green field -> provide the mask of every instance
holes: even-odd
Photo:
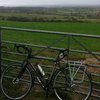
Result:
[[[100,8],[98,7],[84,7],[86,8],[82,7],[0,7],[0,20],[7,21],[17,21],[21,22],[19,21],[26,22],[100,22],[100,16],[99,11],[100,13]]]
[[[13,27],[23,28],[32,29],[36,29],[45,30],[56,31],[74,33],[87,34],[100,35],[100,23],[79,23],[63,22],[17,22],[5,21],[1,21],[0,24],[0,26]],[[33,33],[21,32],[9,31],[5,31],[3,32],[7,34],[3,34],[3,38],[4,40],[8,40],[20,42],[35,44],[39,44],[43,45],[47,44],[51,44],[52,41],[57,39],[61,38],[61,37],[54,35],[41,34],[41,35],[36,33],[32,34]],[[96,39],[93,39],[77,38],[78,41],[82,41],[82,43],[84,43],[88,48],[98,51],[100,51],[100,46],[99,48],[100,43],[100,39],[94,40]],[[66,39],[65,41],[58,43],[57,46],[64,47],[66,46]],[[74,45],[77,49],[78,45],[75,44],[73,40],[71,40],[72,42],[72,46]]]
[[[95,34],[100,35],[100,23],[80,23],[76,22],[78,23],[64,22],[15,22],[11,21],[13,22],[9,21],[1,21],[0,24],[0,26],[15,27],[25,28],[36,29],[48,30],[52,31],[50,30],[54,31],[58,31],[69,32],[81,33],[92,34],[97,35]]]

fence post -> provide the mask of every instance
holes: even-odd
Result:
[[[0,26],[0,80],[1,78],[1,72],[2,74],[1,65],[1,60],[2,60],[1,56],[2,56],[1,52],[1,48],[2,40],[2,28]]]

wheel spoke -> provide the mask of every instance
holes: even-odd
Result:
[[[13,100],[15,99],[18,100],[26,96],[29,92],[32,86],[32,77],[30,72],[28,68],[27,67],[23,75],[23,77],[22,75],[20,79],[18,79],[16,78],[21,69],[20,65],[16,64],[18,65],[13,65],[7,68],[3,73],[1,79],[1,88],[5,96],[10,99]]]
[[[79,66],[77,70],[77,67],[70,67],[70,69],[68,68],[63,69],[65,70],[59,70],[54,79],[54,84],[53,82],[54,90],[54,91],[56,95],[59,100],[68,100],[68,98],[71,100],[87,100],[91,94],[92,87],[91,82],[91,80],[89,76],[86,72],[84,69],[83,71]],[[70,77],[70,73],[74,74],[72,75],[75,77],[71,78],[73,76],[71,75]],[[67,71],[67,75],[66,73]],[[72,69],[72,72],[71,71]]]

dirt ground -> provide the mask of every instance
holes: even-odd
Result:
[[[100,65],[100,61],[99,61],[95,58],[87,58],[85,62],[87,64]],[[97,73],[100,74],[100,68],[98,68],[94,66],[95,67],[91,66],[88,66],[88,71],[93,73]]]
[[[45,96],[45,92],[43,91],[41,87],[37,86],[34,87],[36,88],[32,88],[31,92],[24,98],[21,100],[58,100],[55,95],[51,95],[47,97]],[[0,100],[9,100],[1,93],[0,92],[1,96],[0,94]],[[91,98],[88,100],[100,100],[99,98]]]
[[[46,96],[44,91],[40,86],[36,85],[37,86],[33,87],[29,94],[24,98],[21,100],[58,100],[55,95],[51,95],[47,97]],[[1,93],[0,98],[0,100],[8,100],[2,93],[1,91],[0,95]]]

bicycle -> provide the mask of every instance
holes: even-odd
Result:
[[[92,91],[92,86],[91,77],[88,73],[86,69],[83,64],[78,64],[74,65],[74,66],[69,63],[68,58],[64,67],[61,67],[61,62],[64,62],[64,58],[69,55],[69,49],[61,50],[60,50],[56,59],[54,62],[54,66],[50,75],[50,77],[45,77],[45,73],[42,68],[38,63],[32,64],[34,63],[31,63],[30,59],[34,58],[34,55],[32,55],[32,49],[24,45],[18,45],[14,46],[16,47],[18,52],[22,54],[21,49],[25,50],[25,54],[27,54],[26,58],[25,58],[21,64],[13,64],[6,68],[1,77],[1,89],[3,93],[8,99],[15,100],[23,99],[26,95],[27,96],[30,91],[33,86],[34,88],[35,81],[37,80],[39,84],[45,91],[47,96],[48,96],[51,91],[52,90],[53,90],[58,100],[87,100],[90,98]]]

